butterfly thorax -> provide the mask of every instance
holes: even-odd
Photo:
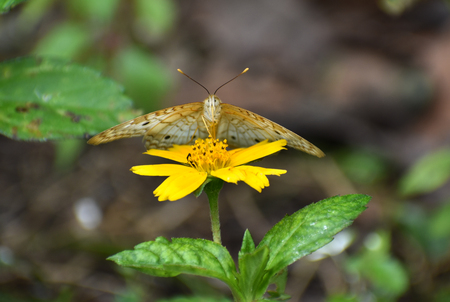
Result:
[[[222,101],[215,95],[209,95],[207,99],[204,100],[204,105],[203,116],[206,122],[214,124],[216,124],[219,122],[221,113],[221,107]]]

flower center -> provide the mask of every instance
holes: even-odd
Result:
[[[219,139],[213,139],[210,137],[206,139],[198,139],[192,147],[192,151],[188,154],[187,159],[188,163],[194,168],[202,172],[207,172],[208,174],[212,171],[220,169],[225,167],[229,161],[230,156],[226,148],[227,147],[226,140],[220,142]]]

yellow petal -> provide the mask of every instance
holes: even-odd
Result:
[[[187,173],[192,172],[197,170],[189,166],[185,166],[177,164],[159,164],[157,165],[145,165],[135,166],[130,169],[133,173],[141,175],[150,176],[168,176],[181,173]]]
[[[191,193],[199,187],[205,181],[207,177],[207,173],[194,171],[194,172],[185,173],[173,175],[169,177],[158,187],[157,187],[153,193],[157,196],[159,201],[169,200],[172,201],[180,199]]]
[[[260,193],[262,188],[269,186],[269,181],[265,175],[278,175],[286,173],[286,170],[274,169],[269,169],[260,167],[243,165],[235,168],[241,170],[246,176],[242,180]]]
[[[167,150],[151,149],[143,154],[147,154],[160,157],[165,158],[176,161],[182,163],[187,163],[187,156],[192,148],[189,146],[184,146],[173,145],[175,146]]]
[[[227,182],[233,183],[237,183],[237,181],[243,180],[245,177],[245,173],[244,173],[239,169],[238,169],[231,167],[226,167],[228,168],[224,168],[214,171],[212,171],[211,174],[213,176],[221,179]]]
[[[279,169],[272,169],[255,166],[244,165],[236,168],[246,169],[244,170],[249,171],[250,171],[254,173],[262,173],[265,175],[279,175],[284,174],[288,171],[287,170]]]
[[[269,155],[277,152],[283,149],[286,144],[286,140],[285,139],[273,142],[270,143],[266,140],[250,147],[241,149],[236,152],[232,154],[229,165],[232,166],[238,166],[255,160]]]
[[[244,180],[243,180],[245,183],[259,192],[261,192],[261,191],[264,187],[269,186],[269,182],[266,176],[260,173],[259,174],[247,173],[247,174]]]

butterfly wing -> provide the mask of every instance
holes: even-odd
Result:
[[[291,131],[285,128],[280,125],[252,112],[239,107],[228,104],[222,103],[221,119],[220,119],[217,132],[217,138],[222,139],[227,139],[228,144],[233,147],[247,147],[264,140],[275,141],[282,139],[286,140],[288,146],[318,157],[322,157],[326,155],[318,148],[303,138]]]
[[[157,111],[141,116],[118,125],[106,130],[91,138],[88,143],[94,145],[110,142],[118,139],[139,136],[144,136],[145,145],[147,149],[166,149],[174,144],[186,144],[193,143],[197,137],[205,138],[209,135],[202,120],[203,108],[203,102],[195,102],[168,108]]]

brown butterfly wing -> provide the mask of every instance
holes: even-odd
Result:
[[[252,112],[236,106],[222,103],[221,119],[220,119],[217,132],[217,138],[222,139],[227,139],[228,144],[233,147],[248,147],[266,139],[273,141],[284,139],[287,141],[287,146],[291,147],[318,157],[322,157],[326,155],[318,148],[303,138],[291,131],[263,117]]]
[[[198,137],[207,137],[208,133],[204,125],[201,117],[203,113],[203,102],[195,102],[168,108],[157,111],[141,116],[118,125],[106,130],[91,138],[87,143],[96,145],[113,141],[118,139],[139,136],[144,136],[145,145],[147,149],[165,149],[175,144],[188,144],[193,142]]]

